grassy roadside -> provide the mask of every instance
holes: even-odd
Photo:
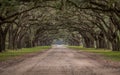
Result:
[[[108,59],[112,60],[113,61],[120,61],[120,52],[114,52],[110,50],[101,49],[89,48],[84,48],[80,46],[69,46],[69,48],[76,49],[76,50],[80,50],[88,52],[96,53],[100,54],[104,56]]]
[[[0,54],[0,61],[3,61],[13,57],[24,55],[29,53],[33,53],[42,51],[48,49],[52,48],[49,46],[39,46],[37,47],[29,48],[25,48],[18,50],[9,50],[5,52],[1,53]]]

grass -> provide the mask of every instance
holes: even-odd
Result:
[[[28,48],[24,48],[17,50],[8,50],[5,52],[0,53],[0,61],[4,61],[9,59],[13,57],[24,55],[30,53],[34,53],[38,52],[51,48],[50,46],[37,46],[39,47]]]
[[[110,50],[101,49],[91,48],[84,48],[81,46],[69,46],[69,48],[76,49],[76,50],[80,50],[88,52],[96,53],[100,54],[104,56],[108,59],[112,60],[113,61],[120,61],[120,52],[116,51],[115,52]]]

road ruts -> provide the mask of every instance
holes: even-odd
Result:
[[[111,67],[107,68],[109,67],[105,67],[99,62],[97,62],[97,61],[90,58],[86,55],[82,54],[82,52],[80,53],[77,52],[79,51],[71,50],[69,49],[64,46],[60,45],[62,46],[58,45],[60,46],[55,46],[51,49],[42,54],[34,56],[35,57],[29,58],[28,59],[21,62],[16,65],[5,68],[1,74],[0,72],[0,75],[120,75],[119,69],[115,69]]]

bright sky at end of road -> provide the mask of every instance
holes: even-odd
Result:
[[[66,48],[67,45],[62,44],[62,45],[55,44],[51,46],[54,48]]]

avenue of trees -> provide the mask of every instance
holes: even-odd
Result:
[[[83,44],[84,47],[89,48],[101,48],[110,49],[113,51],[120,51],[120,4],[119,6],[120,1],[118,0],[0,0],[0,52],[2,52],[8,49],[12,49],[15,50],[20,49],[26,47],[42,46],[51,45],[55,39],[63,38],[67,44],[72,45],[78,46],[82,44]]]

